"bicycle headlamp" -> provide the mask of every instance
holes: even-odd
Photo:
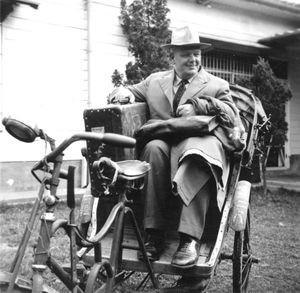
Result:
[[[15,119],[9,118],[3,118],[2,123],[5,127],[8,133],[10,134],[17,139],[21,141],[29,143],[34,141],[38,135],[37,131],[31,127]]]

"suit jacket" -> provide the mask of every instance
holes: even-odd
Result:
[[[172,179],[176,178],[177,184],[189,184],[188,189],[181,185],[180,190],[189,190],[186,194],[179,194],[187,205],[193,198],[199,190],[200,182],[190,182],[185,178],[177,178],[176,173],[184,157],[197,154],[211,166],[216,182],[218,193],[217,199],[220,210],[224,202],[226,185],[229,167],[228,158],[220,140],[214,135],[209,135],[204,137],[193,137],[185,139],[174,145],[171,150],[171,171]],[[223,113],[230,121],[234,121],[238,116],[238,111],[230,95],[229,84],[224,80],[210,74],[202,68],[199,72],[193,79],[187,88],[180,101],[179,105],[186,103],[192,103],[197,111],[198,115],[214,115],[218,113]],[[137,101],[146,102],[148,106],[150,115],[150,119],[157,119],[164,120],[173,118],[173,92],[174,70],[169,71],[153,73],[143,81],[138,84],[128,87],[133,93]],[[183,177],[189,177],[188,174],[182,174]]]

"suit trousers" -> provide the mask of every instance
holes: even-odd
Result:
[[[204,229],[206,216],[210,202],[215,190],[214,178],[211,172],[206,168],[198,170],[201,174],[202,186],[189,204],[185,205],[179,196],[174,195],[172,191],[172,181],[170,169],[170,155],[171,145],[164,141],[156,139],[151,141],[146,145],[141,153],[140,159],[146,161],[151,164],[151,169],[145,180],[145,186],[143,191],[144,199],[144,228],[149,229],[170,230],[167,219],[168,214],[173,213],[169,208],[169,201],[176,201],[179,203],[175,207],[178,211],[178,216],[172,221],[176,221],[176,225],[178,232],[184,233],[200,240]],[[188,160],[188,157],[183,160]],[[202,168],[200,163],[199,168]]]

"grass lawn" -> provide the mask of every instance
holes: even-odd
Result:
[[[253,265],[250,277],[250,292],[300,292],[300,194],[298,194],[281,190],[269,193],[266,197],[262,197],[262,192],[255,189],[252,193],[251,215],[251,243],[254,256],[260,259],[260,263]],[[2,204],[0,208],[0,269],[8,271],[12,260],[28,219],[32,205],[28,204],[9,206]],[[216,274],[213,279],[207,291],[219,293],[232,292],[231,281],[231,262],[227,261],[223,261],[217,268]],[[66,262],[66,253],[69,243],[66,236],[61,232],[55,238],[51,247],[51,253],[61,262]],[[31,277],[30,266],[32,261],[33,247],[38,235],[35,231],[30,240],[20,271],[21,276]],[[229,230],[223,250],[230,253],[233,246],[233,233]],[[61,292],[68,292],[62,290],[60,285],[55,276],[47,272],[46,276],[48,281]],[[57,218],[67,218],[68,214],[64,202],[57,207]],[[167,283],[174,282],[174,278],[167,276],[161,276],[161,283]]]

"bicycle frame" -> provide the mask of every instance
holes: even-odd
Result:
[[[54,165],[51,177],[45,176],[41,183],[40,189],[35,203],[33,207],[32,212],[17,253],[10,270],[12,274],[9,283],[8,292],[12,292],[25,251],[39,209],[43,199],[47,208],[40,218],[41,222],[38,241],[34,253],[34,261],[32,265],[33,276],[32,287],[32,292],[43,292],[43,273],[48,266],[55,275],[73,292],[83,292],[77,285],[75,257],[76,255],[76,249],[75,234],[73,233],[71,227],[70,238],[72,272],[71,276],[63,269],[60,266],[54,259],[50,257],[49,252],[51,240],[51,236],[60,228],[67,229],[68,225],[74,225],[75,220],[74,215],[74,205],[71,207],[69,224],[67,220],[56,220],[54,214],[55,208],[58,202],[58,199],[56,195],[61,176],[65,177],[65,172],[61,172],[61,168],[63,155],[61,152],[54,160]],[[74,167],[69,169],[67,174],[68,186],[68,198],[74,197]],[[50,187],[50,194],[45,196],[44,193],[48,184]],[[54,146],[52,150],[56,150]]]
[[[70,197],[74,199],[74,169],[76,168],[70,166],[68,172],[68,184],[67,199],[70,210],[69,223],[65,220],[56,220],[54,214],[55,207],[57,203],[56,196],[56,192],[59,181],[59,177],[62,161],[62,155],[59,155],[54,162],[54,168],[50,183],[50,200],[45,199],[46,205],[46,211],[41,217],[41,223],[38,241],[34,254],[34,261],[32,265],[33,275],[33,283],[32,292],[42,292],[43,288],[43,273],[48,266],[51,270],[66,286],[70,290],[75,293],[78,292],[83,292],[78,286],[78,282],[76,272],[76,244],[75,235],[72,227],[75,223],[74,213],[75,199],[70,205]],[[69,233],[70,242],[71,274],[67,273],[49,254],[51,240],[51,236],[60,228],[67,230],[70,226],[70,235]],[[55,198],[53,203],[53,197]]]

